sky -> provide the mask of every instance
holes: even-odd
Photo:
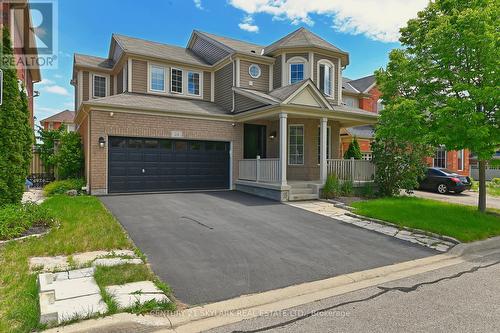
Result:
[[[387,65],[389,51],[398,47],[399,28],[426,6],[428,0],[203,0],[54,0],[57,5],[58,29],[58,69],[42,69],[42,81],[34,86],[41,94],[35,100],[35,115],[38,121],[65,109],[74,110],[74,88],[70,85],[74,52],[107,58],[112,32],[174,45],[186,46],[193,29],[222,35],[263,45],[268,45],[300,27],[305,27],[350,54],[350,63],[342,75],[353,79],[372,74],[374,70]]]

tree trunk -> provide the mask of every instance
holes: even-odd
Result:
[[[479,160],[479,198],[478,207],[479,211],[484,212],[486,211],[486,163],[488,163],[484,160]]]

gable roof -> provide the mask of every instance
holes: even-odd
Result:
[[[308,30],[302,27],[273,43],[265,48],[264,54],[268,54],[278,49],[288,48],[309,47],[316,47],[331,51],[340,53],[347,54],[347,53]]]
[[[365,92],[375,84],[376,84],[376,79],[375,75],[371,75],[369,76],[363,77],[358,79],[349,81],[349,84],[361,92]]]
[[[50,122],[54,122],[71,123],[73,122],[75,115],[75,111],[65,110],[63,111],[41,120],[40,123]]]
[[[79,54],[75,53],[74,56],[74,65],[79,66],[88,67],[92,67],[102,69],[112,69],[114,65],[114,61],[111,59],[87,55]]]
[[[236,39],[232,38],[213,34],[196,30],[193,32],[209,38],[225,46],[232,51],[262,55],[263,49],[264,51],[264,46],[259,45]]]
[[[124,52],[128,52],[133,54],[162,59],[181,62],[196,65],[202,65],[207,66],[209,64],[199,57],[192,51],[183,47],[165,44],[127,36],[117,34],[113,34],[113,38],[123,50]]]
[[[354,94],[358,94],[361,92],[358,90],[352,85],[350,83],[352,80],[348,78],[344,77],[342,77],[342,86],[343,92],[346,92]]]

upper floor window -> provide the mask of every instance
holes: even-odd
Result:
[[[249,66],[249,74],[252,78],[257,79],[261,76],[261,69],[257,64],[253,64]]]
[[[152,65],[150,68],[150,90],[154,91],[165,92],[165,69],[164,67]]]
[[[194,72],[188,72],[188,93],[192,95],[196,95],[199,96],[200,94],[200,73]]]
[[[183,83],[183,74],[182,70],[173,68],[171,70],[171,91],[175,93],[182,93],[183,91],[183,87],[182,89]]]
[[[97,75],[93,75],[93,97],[97,98],[100,97],[106,97],[106,77]]]
[[[304,78],[304,63],[291,63],[290,66],[290,83],[293,84],[297,82],[302,81]]]
[[[446,154],[447,154],[446,150],[444,146],[437,147],[433,161],[433,166],[436,167],[442,168],[446,168]]]
[[[326,95],[328,96],[332,96],[333,78],[333,67],[330,63],[324,62],[319,64],[319,87],[322,92]]]

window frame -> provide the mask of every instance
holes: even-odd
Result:
[[[183,94],[184,92],[184,70],[179,68],[173,67],[171,67],[170,70],[170,93],[175,94]],[[175,70],[180,71],[181,73],[180,78],[181,76],[181,85],[180,83],[181,90],[180,92],[174,91],[173,90],[173,71]]]
[[[162,65],[156,64],[149,64],[148,69],[148,89],[150,92],[157,93],[166,93],[167,91],[167,67]],[[152,83],[153,77],[152,72],[153,74],[153,68],[159,68],[163,69],[163,90],[158,90],[153,88],[153,84]]]
[[[186,73],[187,94],[188,95],[192,96],[201,97],[202,95],[202,73],[197,71],[189,70],[187,70]],[[190,73],[194,74],[198,74],[198,94],[192,93],[189,92],[189,75]]]
[[[463,171],[465,166],[464,155],[465,157],[464,149],[462,149],[457,151],[457,163],[458,171]]]
[[[439,146],[441,147],[437,147],[433,157],[433,167],[440,168],[446,168],[447,166],[447,151],[445,147],[443,146]],[[444,162],[444,166],[440,166],[436,165],[436,160],[443,160]],[[442,152],[444,155],[444,159],[438,158],[437,157],[436,159],[438,152]]]
[[[93,73],[92,76],[92,98],[101,98],[109,96],[108,90],[109,84],[108,86],[109,76]],[[95,93],[95,78],[97,77],[104,78],[104,96],[96,96]]]
[[[303,76],[302,81],[310,77],[309,68],[309,61],[303,57],[301,56],[294,56],[286,61],[288,78],[287,79],[288,84],[292,84],[291,70],[291,66],[297,64],[302,64],[303,66]]]
[[[327,126],[327,160],[332,158],[331,157],[331,150],[332,146],[331,141],[331,126]],[[321,159],[321,149],[320,145],[321,141],[321,127],[322,126],[318,125],[318,132],[317,139],[318,137],[317,150],[317,164],[320,165]]]
[[[262,70],[260,66],[257,64],[251,64],[248,68],[248,72],[250,77],[254,79],[256,79],[260,78],[262,74]],[[258,75],[254,76],[252,75],[251,70],[253,68],[257,68],[258,70]]]
[[[334,64],[330,61],[325,59],[322,59],[318,61],[317,66],[317,86],[319,90],[327,96],[327,98],[334,98],[334,85],[335,87],[334,72],[335,68]],[[321,76],[320,74],[322,65],[330,67],[330,94],[328,94],[321,89],[321,79],[320,81]]]
[[[303,166],[305,163],[305,128],[304,124],[289,124],[288,127],[288,139],[287,146],[288,150],[287,159],[288,165],[293,166]],[[290,141],[291,135],[291,128],[294,127],[301,127],[302,129],[302,163],[291,163],[291,159],[290,158],[292,154],[291,153],[291,139]]]

